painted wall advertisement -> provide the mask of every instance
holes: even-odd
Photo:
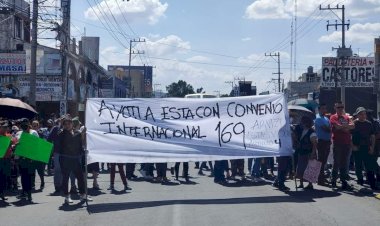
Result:
[[[58,101],[62,99],[62,77],[58,76],[37,76],[36,87],[36,100],[39,101]],[[30,88],[29,76],[20,76],[18,80],[18,85],[20,92],[22,96],[29,96],[29,86]]]
[[[44,50],[37,50],[36,66],[36,70],[37,74],[43,74],[48,75],[46,74],[53,75],[60,75],[62,71],[61,57],[59,53],[45,53]],[[31,57],[31,53],[30,49],[26,49],[26,63],[27,61],[26,72],[28,74],[30,74]]]
[[[373,87],[373,79],[375,75],[375,61],[374,57],[351,57],[347,59],[341,60],[335,57],[322,57],[322,72],[321,87],[335,87],[335,75],[338,82],[337,87],[341,87],[341,76],[344,76],[346,82],[345,85],[347,87]]]
[[[13,53],[0,53],[0,74],[5,75],[21,74],[25,74],[26,72],[26,58],[25,54]]]

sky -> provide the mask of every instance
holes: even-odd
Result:
[[[258,92],[268,91],[274,92],[277,86],[271,79],[277,78],[277,57],[264,56],[267,54],[280,53],[280,70],[285,83],[295,80],[312,65],[317,72],[321,67],[322,57],[335,56],[336,52],[331,48],[341,46],[341,27],[336,32],[334,27],[326,28],[328,19],[332,25],[336,20],[341,24],[341,10],[319,10],[319,5],[335,7],[345,5],[346,20],[350,19],[350,26],[346,34],[346,46],[352,46],[352,51],[362,57],[373,56],[374,46],[374,38],[380,37],[380,0],[297,0],[297,19],[294,23],[295,0],[134,0],[71,0],[71,33],[78,41],[83,35],[100,37],[100,65],[107,69],[107,65],[128,65],[130,39],[146,40],[143,42],[134,42],[131,50],[145,54],[132,54],[132,65],[146,65],[153,66],[153,82],[155,90],[166,90],[166,86],[179,80],[184,80],[196,89],[201,87],[209,94],[230,94],[232,82],[237,84],[238,80],[252,81],[252,84],[257,86]],[[291,30],[292,20],[295,33],[295,44],[291,49]],[[46,44],[51,45],[52,40],[40,40]]]

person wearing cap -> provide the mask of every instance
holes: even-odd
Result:
[[[371,122],[367,120],[366,109],[363,107],[358,107],[354,115],[358,118],[354,121],[355,127],[352,132],[352,147],[355,163],[355,171],[357,178],[357,183],[363,186],[364,182],[363,177],[363,161],[365,166],[367,178],[370,185],[373,190],[377,189],[375,178],[375,170],[376,168],[374,154],[375,141],[375,137],[374,128]]]
[[[82,134],[78,131],[73,129],[73,123],[71,117],[66,117],[62,120],[63,126],[63,130],[58,134],[57,143],[57,149],[60,156],[59,160],[62,173],[62,181],[61,188],[65,197],[65,203],[68,204],[73,202],[69,194],[68,189],[68,182],[71,171],[75,176],[78,182],[78,186],[80,195],[80,201],[93,201],[85,194],[85,180],[82,160],[83,162],[84,151],[82,139]]]
[[[30,203],[32,200],[31,190],[32,191],[33,176],[35,172],[35,161],[25,157],[19,157],[19,166],[21,177],[22,191],[20,195],[17,197],[20,199],[26,199],[26,197]],[[21,134],[24,133],[28,133],[34,136],[39,137],[38,132],[32,129],[31,128],[30,123],[28,119],[24,118],[20,120],[20,126],[22,130],[17,133],[16,136],[18,140],[21,138]]]
[[[343,102],[339,101],[340,102],[335,103],[335,107],[336,113],[330,117],[330,122],[332,131],[333,151],[333,157],[334,161],[332,174],[331,179],[331,186],[336,188],[336,182],[339,170],[340,179],[342,184],[342,190],[350,190],[353,188],[347,183],[348,177],[348,163],[351,153],[351,131],[355,126],[352,120],[345,114]]]

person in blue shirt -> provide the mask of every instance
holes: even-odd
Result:
[[[327,107],[326,104],[320,104],[318,108],[319,112],[316,116],[315,123],[315,130],[317,135],[318,141],[317,147],[318,153],[318,159],[322,164],[320,174],[318,180],[318,184],[323,186],[325,185],[325,181],[324,168],[328,158],[330,150],[331,142],[331,127],[329,119],[326,116],[327,111]]]

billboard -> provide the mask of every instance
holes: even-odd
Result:
[[[150,97],[153,89],[152,86],[152,78],[153,70],[151,66],[131,66],[129,72],[129,66],[115,65],[109,65],[107,70],[112,73],[119,79],[126,82],[130,88],[130,94],[134,97]]]
[[[345,87],[373,87],[373,80],[375,77],[375,61],[374,57],[351,57],[342,60],[338,58],[334,57],[322,57],[322,72],[321,87],[335,87],[335,76],[338,82],[337,87],[341,86],[340,80],[342,75],[346,80]]]
[[[23,53],[0,53],[0,74],[6,75],[21,74],[25,74],[26,72],[26,55]]]

